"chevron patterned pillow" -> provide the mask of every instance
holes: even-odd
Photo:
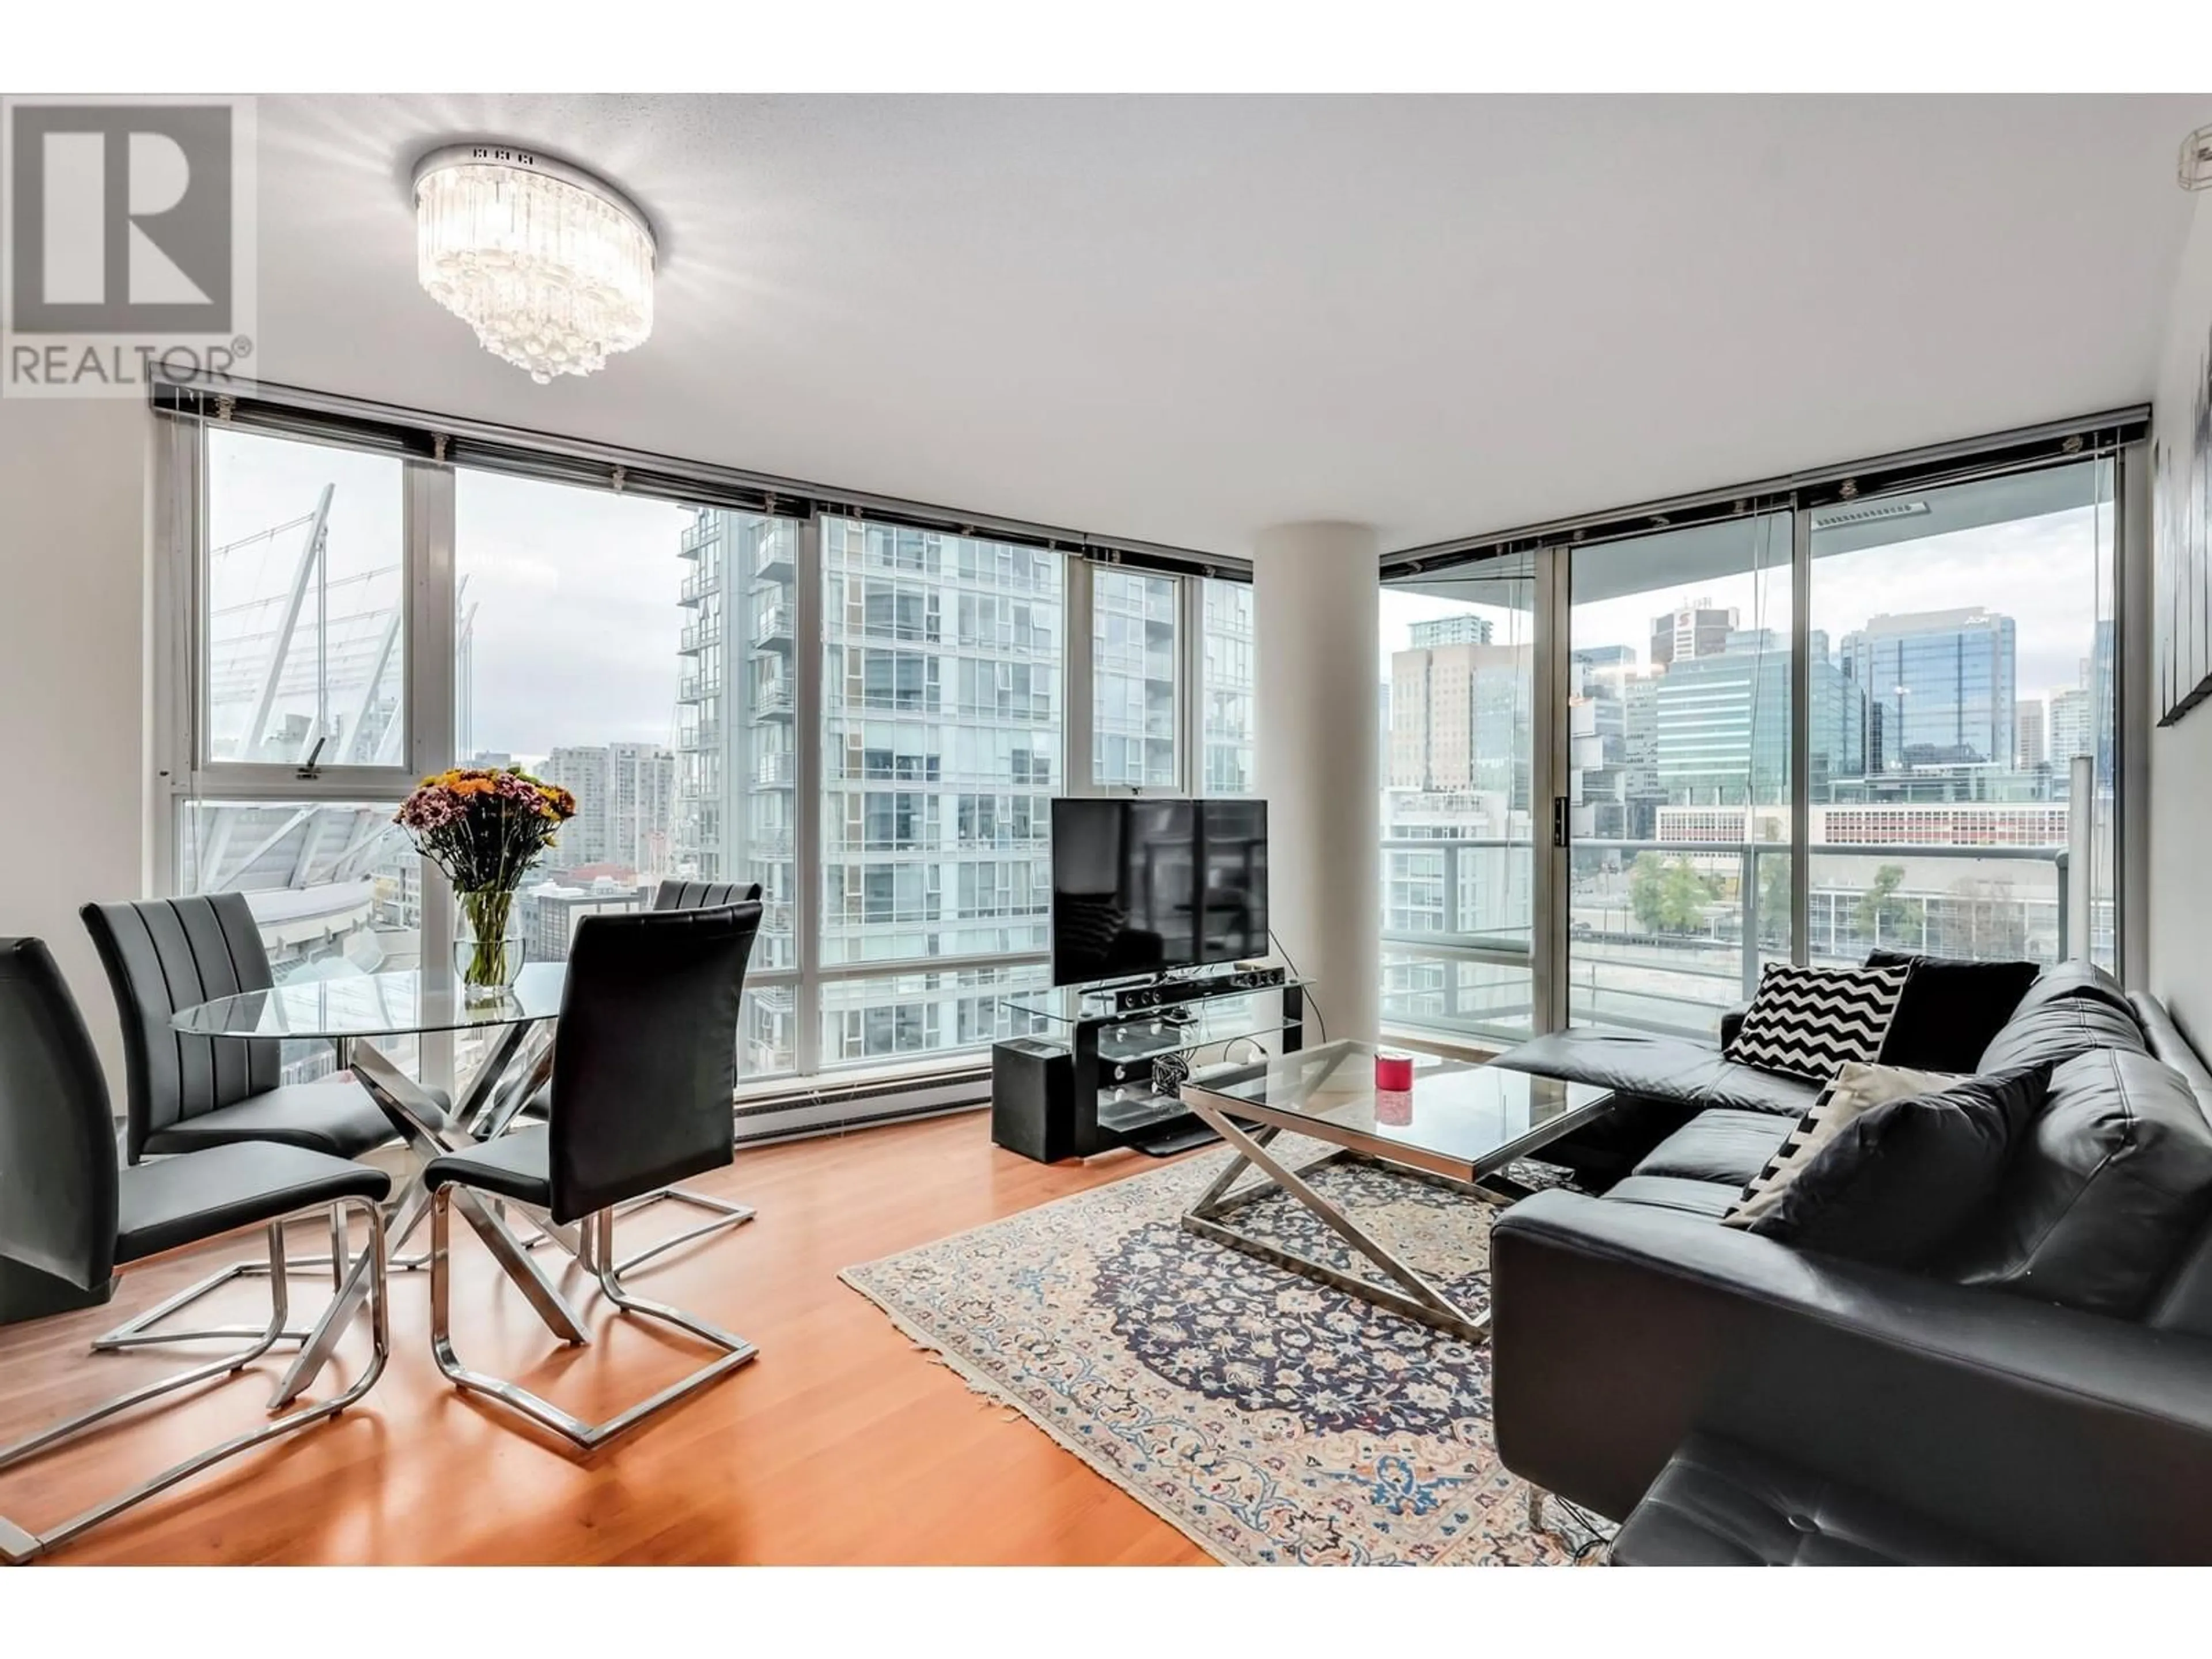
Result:
[[[1765,1070],[1826,1082],[1844,1062],[1875,1060],[1911,972],[1911,963],[1879,967],[1816,969],[1776,963],[1765,968],[1756,995],[1724,1054],[1727,1059]]]

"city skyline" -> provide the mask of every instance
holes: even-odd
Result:
[[[2081,582],[2083,571],[2108,567],[2111,510],[2082,507],[1920,538],[1910,544],[1910,556],[1882,558],[1905,544],[1814,558],[1813,625],[1836,641],[1881,613],[1937,611],[2000,600],[2020,629],[2017,682],[2023,697],[2074,689],[2090,643],[2085,617],[2099,615],[2100,594]],[[1740,627],[1768,627],[1786,641],[1790,631],[1787,552],[1780,562],[1756,576],[1747,571],[1574,605],[1572,647],[1627,646],[1648,669],[1653,620],[1680,605],[1704,600],[1738,611]],[[1522,643],[1534,639],[1533,581],[1526,578],[1477,583],[1469,574],[1454,585],[1469,592],[1506,590],[1517,603],[1413,591],[1400,584],[1382,588],[1378,622],[1378,660],[1386,666],[1391,651],[1407,647],[1408,629],[1417,622],[1471,613],[1491,621],[1497,643]],[[1859,593],[1847,575],[1852,561],[1870,556],[1881,561],[1880,583]]]

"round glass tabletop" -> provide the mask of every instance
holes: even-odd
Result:
[[[565,964],[546,963],[525,965],[512,991],[493,1001],[471,1002],[450,973],[434,976],[413,970],[292,981],[267,990],[240,994],[183,1009],[173,1016],[172,1027],[183,1033],[208,1036],[338,1039],[399,1035],[534,1022],[557,1017],[565,979]]]

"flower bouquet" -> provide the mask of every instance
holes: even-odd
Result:
[[[509,933],[514,894],[526,872],[554,840],[560,825],[575,814],[575,800],[568,790],[541,781],[516,767],[507,769],[459,769],[427,777],[400,806],[394,821],[409,831],[421,854],[436,865],[453,885],[465,934],[456,945],[456,965],[471,998],[495,997],[512,986],[522,963],[523,940]]]

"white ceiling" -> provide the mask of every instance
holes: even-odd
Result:
[[[2212,104],[2202,98],[848,98],[269,97],[260,102],[260,374],[266,379],[1070,527],[1237,552],[1265,525],[1318,517],[1370,522],[1396,547],[2145,400],[2191,202],[2172,182],[2176,146]],[[568,156],[617,181],[646,207],[665,241],[655,336],[596,377],[542,387],[489,357],[415,285],[407,173],[422,150],[459,137],[504,137]]]

